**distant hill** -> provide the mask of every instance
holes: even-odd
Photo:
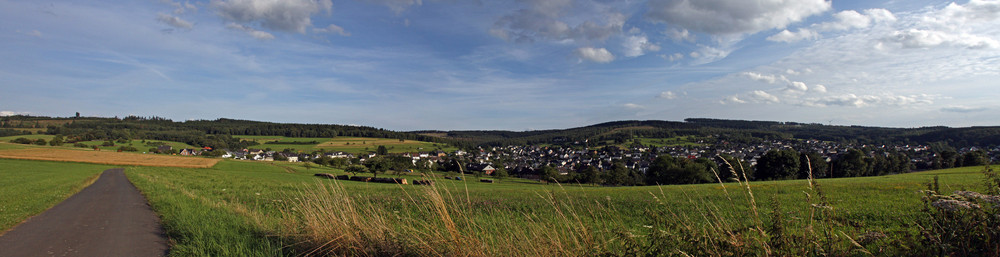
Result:
[[[241,143],[231,135],[247,135],[297,137],[366,137],[414,140],[443,143],[465,148],[481,145],[536,145],[545,144],[556,145],[603,141],[628,142],[636,138],[670,138],[680,136],[694,136],[735,143],[750,143],[776,139],[808,139],[865,144],[900,145],[905,144],[943,145],[958,147],[1000,145],[1000,126],[955,128],[945,127],[897,128],[854,126],[836,126],[808,123],[711,119],[693,118],[680,121],[647,120],[615,121],[575,128],[526,131],[483,130],[463,131],[419,131],[401,132],[372,127],[324,124],[279,123],[221,118],[214,120],[199,120],[178,122],[158,117],[144,117],[106,118],[96,117],[62,118],[17,115],[0,117],[0,129],[34,128],[41,133],[74,136],[84,140],[131,138],[159,139],[183,142],[197,146],[236,146]]]

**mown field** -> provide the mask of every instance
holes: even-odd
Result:
[[[254,148],[269,148],[276,151],[280,151],[284,149],[293,149],[297,151],[306,152],[321,151],[332,152],[341,151],[349,153],[361,153],[374,152],[380,146],[385,146],[390,153],[407,153],[428,152],[440,149],[444,151],[449,152],[456,150],[456,148],[443,144],[411,140],[405,140],[378,138],[352,137],[322,138],[301,138],[266,136],[233,136],[248,141],[254,141],[261,144]],[[301,144],[315,142],[315,144]],[[286,145],[281,142],[288,142]]]
[[[0,159],[0,233],[4,232],[28,218],[44,211],[79,191],[96,180],[102,171],[114,166],[90,164],[20,160]]]
[[[12,149],[4,149],[0,146],[0,158],[13,159],[71,162],[77,162],[101,164],[116,165],[126,165],[130,166],[135,165],[180,167],[193,168],[206,168],[214,165],[221,159],[174,156],[154,154],[148,154],[108,151],[97,151],[85,149],[71,149],[56,147],[37,147],[23,146],[23,149],[16,146]]]
[[[756,228],[767,227],[779,216],[788,234],[802,234],[801,239],[824,223],[840,248],[858,247],[875,255],[896,255],[907,250],[898,248],[903,242],[912,242],[919,233],[914,226],[922,207],[920,190],[937,174],[944,192],[962,189],[976,190],[982,186],[980,168],[975,167],[875,177],[826,179],[817,180],[819,191],[805,180],[750,183],[750,190],[736,183],[651,187],[595,187],[584,185],[549,185],[527,180],[509,179],[493,184],[481,183],[468,176],[466,182],[438,179],[435,187],[326,180],[312,176],[316,172],[344,173],[326,168],[308,169],[298,164],[225,161],[209,169],[134,167],[127,170],[129,177],[149,198],[176,244],[172,254],[179,256],[249,255],[254,256],[293,255],[312,252],[339,255],[366,254],[475,255],[585,255],[589,253],[627,253],[630,245],[642,243],[658,231],[687,231],[697,238],[699,229],[735,230],[739,238],[752,238]],[[854,246],[847,238],[866,234],[884,235]],[[411,181],[420,176],[406,174]],[[692,226],[686,230],[678,224]]]

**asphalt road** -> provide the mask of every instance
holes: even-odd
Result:
[[[167,240],[157,217],[138,190],[129,182],[122,169],[111,169],[103,172],[100,178],[93,184],[39,215],[31,218],[0,236],[0,256],[165,256],[168,252]]]

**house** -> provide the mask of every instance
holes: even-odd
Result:
[[[199,151],[192,149],[183,149],[177,154],[184,156],[195,156],[200,154],[200,151]]]
[[[299,157],[297,156],[288,156],[287,159],[290,162],[299,162]]]
[[[161,153],[168,153],[172,150],[172,146],[168,145],[160,145],[159,147],[158,145],[156,152]]]

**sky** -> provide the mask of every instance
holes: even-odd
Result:
[[[156,0],[94,1],[0,0],[0,115],[22,114],[67,117],[79,112],[85,116],[157,116],[177,120],[229,118],[279,122],[362,125],[398,130],[532,130],[576,127],[617,120],[682,120],[689,117],[895,127],[1000,125],[1000,0],[977,0],[953,2],[916,0],[862,1],[792,0],[658,0],[638,1],[576,0],[344,0]]]

